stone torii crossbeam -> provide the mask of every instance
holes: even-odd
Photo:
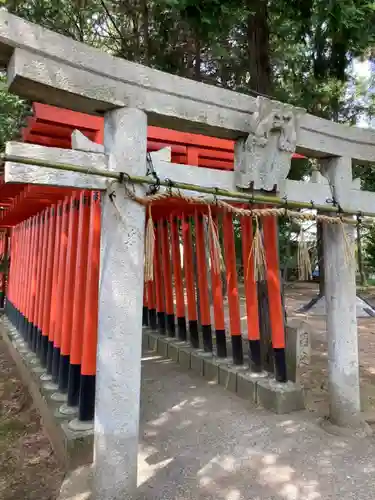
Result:
[[[210,187],[238,190],[252,184],[257,188],[276,187],[278,194],[292,200],[330,206],[326,201],[333,195],[344,211],[374,212],[375,194],[360,191],[352,179],[352,162],[372,162],[375,158],[375,134],[371,131],[339,125],[271,101],[258,99],[177,77],[117,58],[22,20],[0,10],[0,62],[7,67],[9,89],[23,97],[92,114],[105,113],[104,152],[76,151],[14,143],[8,143],[7,155],[71,164],[89,168],[95,167],[142,176],[146,174],[147,124],[236,139],[235,172],[219,171],[173,164],[156,157],[154,165],[160,177]],[[95,423],[94,498],[131,498],[136,489],[140,385],[145,208],[123,196],[122,186],[114,183],[110,190],[115,191],[117,208],[104,196],[102,215],[101,261],[96,406]],[[337,425],[361,426],[357,336],[355,270],[345,264],[344,235],[334,223],[324,227],[324,240],[329,360],[330,417]],[[5,163],[5,182],[23,182],[106,190],[107,185],[102,177],[27,165],[19,161]],[[318,159],[334,190],[325,184],[312,185],[286,180],[293,150]],[[138,194],[144,193],[143,187],[136,187]],[[260,163],[254,171],[254,158]]]

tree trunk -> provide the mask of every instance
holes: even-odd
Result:
[[[144,64],[148,65],[149,67],[150,63],[150,48],[149,25],[149,17],[148,0],[142,0],[142,4],[143,24],[142,28],[143,32],[143,44],[144,60]]]
[[[272,95],[272,73],[270,59],[269,30],[268,19],[267,0],[247,0],[247,7],[248,9],[247,28],[248,63],[249,67],[251,89],[261,94]]]
[[[201,80],[201,44],[200,39],[198,34],[196,36],[195,45],[195,49],[194,70],[194,80],[199,81]]]

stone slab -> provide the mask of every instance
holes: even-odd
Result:
[[[168,345],[168,358],[177,363],[179,360],[179,347],[174,342],[170,342]]]
[[[61,106],[61,102],[68,108],[95,114],[115,108],[126,106],[142,109],[148,113],[149,124],[171,128],[198,132],[219,137],[237,138],[248,133],[252,114],[255,109],[255,98],[172,75],[121,59],[30,23],[3,10],[0,14],[0,61],[8,67],[8,85],[25,98],[45,102]],[[298,151],[314,156],[341,155],[360,160],[373,161],[375,137],[373,132],[332,122],[307,114],[301,119],[301,129],[297,139]]]
[[[198,374],[202,376],[204,375],[204,358],[202,357],[200,352],[196,350],[192,350],[191,355],[191,367],[190,365],[191,370]]]
[[[254,402],[255,404],[258,402],[257,391],[257,385],[260,380],[263,380],[268,377],[268,373],[264,372],[259,374],[253,373],[249,370],[244,372],[239,372],[237,375],[237,395],[242,398]]]
[[[209,358],[204,360],[204,378],[209,381],[218,383],[219,379],[219,365],[216,360],[213,356],[210,360]]]
[[[267,409],[279,414],[287,414],[296,411],[305,409],[304,396],[304,389],[299,385],[291,382],[283,383],[277,383],[274,379],[268,378],[269,379],[259,380],[257,384],[257,402],[266,409]]]
[[[302,321],[298,319],[295,319],[288,322],[286,329],[286,354],[287,374],[288,380],[296,383],[300,382],[301,369],[304,369],[310,363],[311,353],[311,327],[306,321]]]
[[[154,333],[150,332],[147,332],[148,340],[148,348],[153,351],[157,351],[158,337],[159,336]]]
[[[326,316],[326,301],[325,296],[321,296],[316,302],[315,300],[310,308],[308,304],[300,309],[301,312],[308,312],[309,315],[320,316]],[[375,316],[375,310],[372,306],[359,296],[357,294],[356,301],[356,314],[357,318],[370,318]]]
[[[237,392],[237,375],[239,372],[243,372],[247,370],[247,369],[244,365],[238,366],[231,364],[219,364],[219,384],[224,387],[228,390],[232,392]]]
[[[182,368],[186,370],[190,370],[191,368],[191,357],[193,350],[192,348],[186,345],[185,346],[181,346],[179,349],[179,364]]]
[[[168,356],[168,343],[166,338],[164,337],[159,336],[157,340],[157,353],[161,356],[167,358]]]

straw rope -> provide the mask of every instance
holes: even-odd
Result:
[[[329,224],[339,224],[343,234],[345,263],[348,267],[355,263],[355,248],[354,243],[347,234],[344,224],[353,224],[352,218],[346,218],[341,215],[331,215],[316,214],[309,212],[301,212],[282,207],[246,208],[236,206],[214,196],[196,196],[184,194],[180,190],[169,187],[167,191],[146,196],[139,196],[124,183],[125,194],[131,199],[149,209],[146,230],[145,259],[145,282],[153,279],[154,270],[153,265],[153,257],[155,242],[154,225],[151,212],[151,204],[169,199],[180,199],[188,204],[201,205],[207,207],[208,213],[208,224],[213,260],[212,264],[215,272],[219,273],[223,268],[224,264],[217,228],[212,218],[211,207],[215,206],[229,213],[245,217],[252,217],[255,221],[255,229],[252,246],[248,258],[253,258],[254,277],[256,281],[266,280],[266,262],[264,244],[259,221],[261,217],[283,217],[301,222],[310,221],[323,222]],[[312,270],[308,246],[302,229],[299,235],[297,257],[298,276],[300,280],[309,280],[312,275]]]

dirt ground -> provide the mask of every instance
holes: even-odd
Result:
[[[328,360],[327,356],[326,323],[325,317],[303,314],[297,312],[301,305],[305,305],[317,294],[318,288],[316,284],[308,284],[297,283],[289,284],[286,290],[286,306],[288,318],[299,318],[308,322],[312,330],[312,355],[310,365],[302,374],[302,382],[307,390],[307,405],[310,410],[317,411],[322,414],[327,414],[328,408],[327,378]],[[375,410],[375,318],[358,318],[358,325],[361,396],[361,403],[362,411]],[[375,292],[372,288],[362,292],[361,297],[368,301],[374,308],[375,305]]]
[[[57,462],[50,444],[44,432],[39,415],[26,388],[22,384],[13,361],[10,357],[2,339],[0,337],[0,500],[55,500],[63,478],[63,474]]]

